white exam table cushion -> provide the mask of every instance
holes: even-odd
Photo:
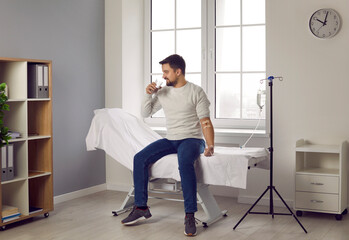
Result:
[[[105,108],[95,110],[94,114],[88,134],[86,138],[86,145],[88,151],[99,149],[104,150],[107,154],[127,168],[132,171],[133,169],[133,158],[135,154],[151,143],[163,137],[155,132],[147,125],[143,121],[121,109],[115,108],[111,109]],[[241,188],[246,188],[248,166],[252,167],[257,163],[257,167],[268,168],[269,160],[269,152],[264,148],[247,148],[215,147],[215,151],[214,156],[206,157],[202,154],[196,163],[196,169],[197,181],[206,184],[227,186]],[[177,156],[176,154],[170,154],[157,161],[150,169],[150,174],[151,178],[169,178],[180,181]]]

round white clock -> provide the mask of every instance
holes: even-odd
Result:
[[[334,10],[332,9],[321,9],[314,12],[309,21],[309,26],[310,30],[316,37],[324,39],[333,37],[337,34],[340,28],[341,23],[339,14]]]

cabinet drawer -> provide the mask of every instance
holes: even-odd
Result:
[[[331,193],[338,194],[339,192],[339,178],[337,177],[326,176],[304,175],[296,175],[296,191],[306,191],[310,192],[327,193]]]
[[[338,208],[339,204],[338,202],[339,200],[338,195],[330,194],[313,193],[301,192],[296,192],[296,208],[299,209],[319,210],[324,211],[338,212],[339,206]]]

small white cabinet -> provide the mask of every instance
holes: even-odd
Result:
[[[296,211],[297,216],[302,216],[303,211],[328,213],[335,214],[336,220],[341,220],[343,215],[347,213],[347,142],[345,141],[337,145],[323,145],[313,144],[300,138],[296,143],[296,158],[295,185],[295,195],[294,208]]]

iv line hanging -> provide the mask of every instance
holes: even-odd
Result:
[[[246,147],[246,145],[251,139],[255,133],[259,126],[262,117],[262,113],[261,115],[264,105],[265,107],[266,97],[266,90],[261,90],[261,86],[260,86],[258,91],[257,92],[257,105],[258,105],[260,109],[259,114],[259,118],[256,126],[252,132],[250,136],[240,148],[242,148]],[[263,83],[262,79],[261,81],[260,80],[261,84]]]

